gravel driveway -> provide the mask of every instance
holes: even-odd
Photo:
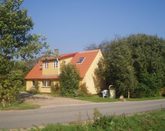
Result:
[[[93,103],[91,102],[85,101],[73,99],[73,98],[58,97],[54,97],[50,95],[44,94],[38,94],[36,95],[32,95],[24,98],[26,103],[27,102],[28,102],[40,105],[42,109],[43,108],[50,107],[60,106],[73,105],[78,104],[82,104]]]

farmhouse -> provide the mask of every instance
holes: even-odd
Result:
[[[26,90],[28,91],[35,86],[35,84],[36,80],[38,84],[38,88],[39,92],[46,93],[51,93],[51,85],[54,84],[54,85],[59,84],[60,66],[61,68],[62,64],[66,64],[70,63],[74,65],[76,65],[75,66],[79,72],[81,78],[80,85],[85,84],[85,85],[87,89],[90,94],[96,94],[97,92],[98,87],[99,89],[97,82],[97,77],[95,74],[95,70],[97,69],[99,60],[103,57],[101,52],[98,48],[97,50],[93,50],[78,52],[66,54],[61,55],[57,57],[53,56],[49,57],[42,57],[38,62],[26,76],[25,78],[26,82]]]

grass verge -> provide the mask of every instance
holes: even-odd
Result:
[[[162,110],[143,113],[137,114],[130,116],[120,115],[122,116],[104,116],[96,117],[92,123],[90,122],[89,122],[85,124],[50,124],[43,128],[36,127],[30,130],[33,131],[39,131],[37,130],[46,131],[152,131],[164,131],[165,127],[165,111],[163,108]]]
[[[76,99],[88,101],[95,102],[115,102],[120,101],[120,100],[116,98],[117,99],[107,98],[103,98],[96,95],[92,96],[84,96],[80,97],[82,96],[78,97],[73,97]],[[139,101],[152,100],[165,99],[165,97],[159,96],[157,97],[153,97],[139,98],[131,98],[127,99],[126,97],[126,101]]]
[[[96,102],[115,102],[119,100],[117,99],[107,98],[103,98],[96,95],[92,96],[84,96],[80,97],[82,96],[78,97],[75,97],[75,99],[83,100],[87,101]]]
[[[131,98],[125,100],[132,101],[139,101],[152,100],[165,99],[165,97],[159,96],[155,97],[151,97],[139,98]]]
[[[41,107],[40,106],[36,104],[29,103],[23,102],[25,103],[14,103],[5,107],[2,107],[2,105],[0,105],[0,110],[21,110],[34,109]]]

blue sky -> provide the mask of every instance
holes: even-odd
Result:
[[[31,16],[34,23],[34,28],[32,32],[46,36],[48,44],[50,45],[51,49],[58,48],[61,53],[66,53],[83,50],[84,48],[93,43],[98,44],[103,41],[112,40],[116,37],[120,37],[127,36],[131,34],[144,33],[152,35],[157,35],[161,37],[165,38],[165,0],[24,0],[23,7],[28,10],[28,15]]]

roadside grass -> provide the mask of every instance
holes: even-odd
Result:
[[[28,103],[24,102],[22,103],[13,103],[10,105],[8,105],[4,107],[0,104],[0,110],[21,110],[34,109],[41,107],[40,106],[36,104]]]
[[[164,131],[165,127],[165,109],[160,109],[162,110],[156,111],[141,113],[129,116],[122,115],[120,116],[103,116],[103,115],[99,117],[95,116],[94,120],[91,122],[83,122],[80,124],[49,124],[43,128],[35,127],[30,130],[33,131],[39,131],[37,130],[44,131],[112,131],[110,130],[115,131]]]
[[[127,101],[139,101],[152,100],[165,99],[165,97],[161,96],[157,96],[155,97],[151,97],[137,98],[130,98],[128,99],[126,98]]]
[[[90,96],[81,96],[75,97],[73,98],[86,101],[97,102],[115,102],[120,100],[117,99],[113,99],[108,97],[106,98],[99,97],[98,95],[94,95]]]
[[[120,100],[116,98],[112,98],[106,97],[108,98],[103,98],[97,95],[94,95],[90,96],[84,96],[72,97],[75,99],[84,100],[84,101],[99,102],[115,102],[120,101]],[[127,101],[139,101],[152,100],[165,99],[165,97],[159,96],[155,97],[151,97],[139,98],[128,98],[130,99],[126,98],[124,99]]]

